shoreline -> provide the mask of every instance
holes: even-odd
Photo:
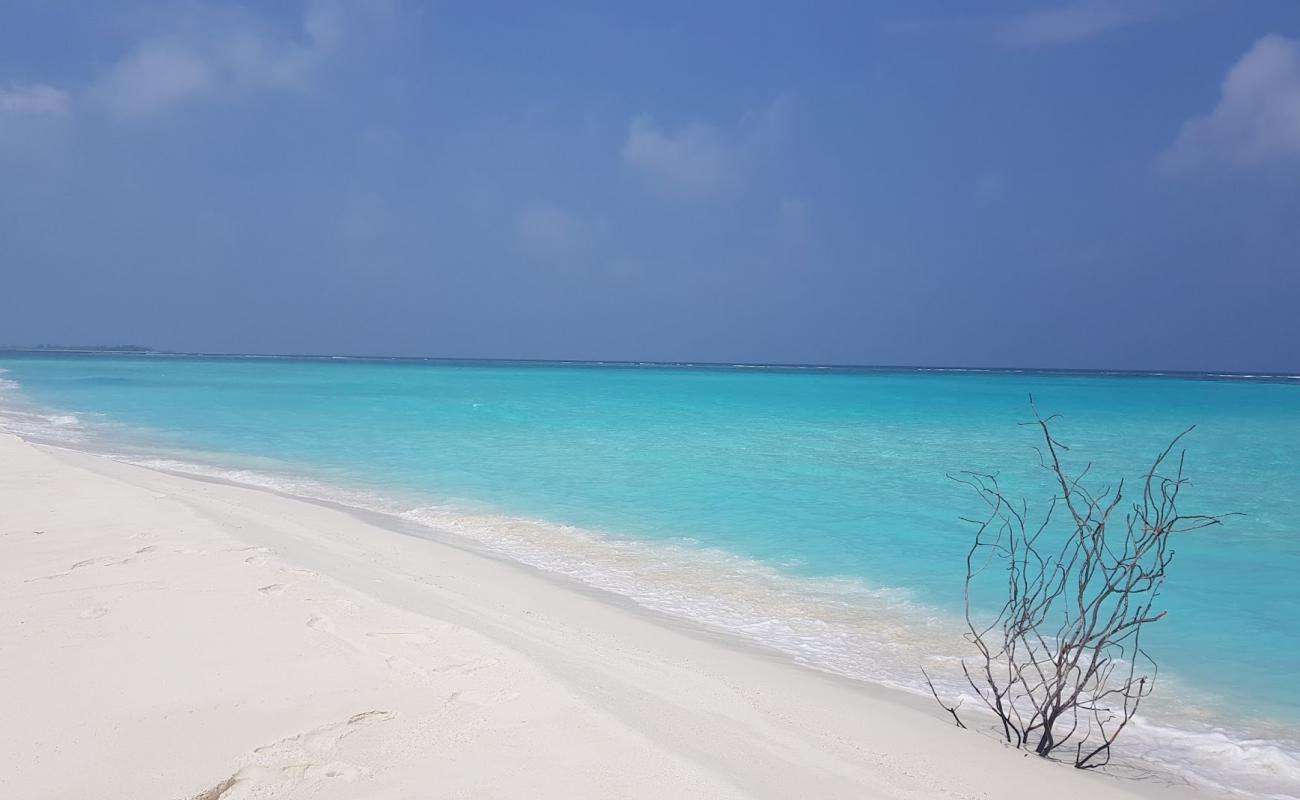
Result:
[[[451,786],[450,797],[531,790],[543,797],[597,789],[607,796],[826,797],[1037,797],[1045,791],[1106,797],[1210,796],[1195,790],[1078,771],[1028,757],[978,733],[959,731],[918,698],[804,668],[782,657],[540,570],[420,535],[409,535],[347,510],[232,484],[171,474],[0,435],[0,491],[11,514],[3,538],[5,607],[0,633],[7,658],[0,693],[23,725],[7,724],[2,786],[17,796],[76,797],[98,785],[100,796],[160,796],[234,800],[254,790],[272,798],[310,781],[317,796],[404,796],[418,787]],[[145,755],[167,769],[142,769]]]

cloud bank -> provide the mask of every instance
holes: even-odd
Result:
[[[1211,166],[1247,167],[1284,160],[1300,160],[1300,40],[1270,34],[1260,39],[1231,67],[1222,83],[1220,99],[1212,112],[1186,121],[1172,145],[1161,157],[1158,165],[1167,172],[1187,172]]]

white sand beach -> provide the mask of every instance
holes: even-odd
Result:
[[[542,573],[452,544],[415,537],[346,511],[247,488],[174,475],[0,436],[0,797],[36,800],[343,798],[1096,798],[1202,796],[1191,790],[1073,770],[1009,749],[985,734],[957,730],[929,701],[837,679]]]

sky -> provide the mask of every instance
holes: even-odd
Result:
[[[429,2],[316,0],[264,3],[0,0],[0,344],[139,344],[182,351],[511,358],[1275,371],[1300,372],[1300,4],[1290,0],[1074,0],[1038,2]]]

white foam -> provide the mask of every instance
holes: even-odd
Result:
[[[86,443],[89,431],[79,416],[65,411],[52,413],[50,409],[42,408],[33,403],[25,396],[19,383],[11,379],[0,377],[0,430],[34,441],[60,445],[82,445]],[[0,368],[0,374],[9,371]]]
[[[1199,730],[1156,724],[1145,718],[1139,718],[1133,723],[1131,741],[1123,741],[1124,746],[1140,754],[1142,760],[1174,775],[1185,775],[1195,782],[1222,792],[1243,796],[1262,797],[1272,800],[1293,800],[1300,795],[1300,753],[1295,742],[1284,743],[1250,736],[1224,727],[1208,726]]]
[[[65,414],[47,414],[11,407],[0,407],[0,430],[31,440],[48,443],[66,445],[82,443],[85,439],[85,432],[77,416]],[[0,393],[8,387],[0,385]]]

